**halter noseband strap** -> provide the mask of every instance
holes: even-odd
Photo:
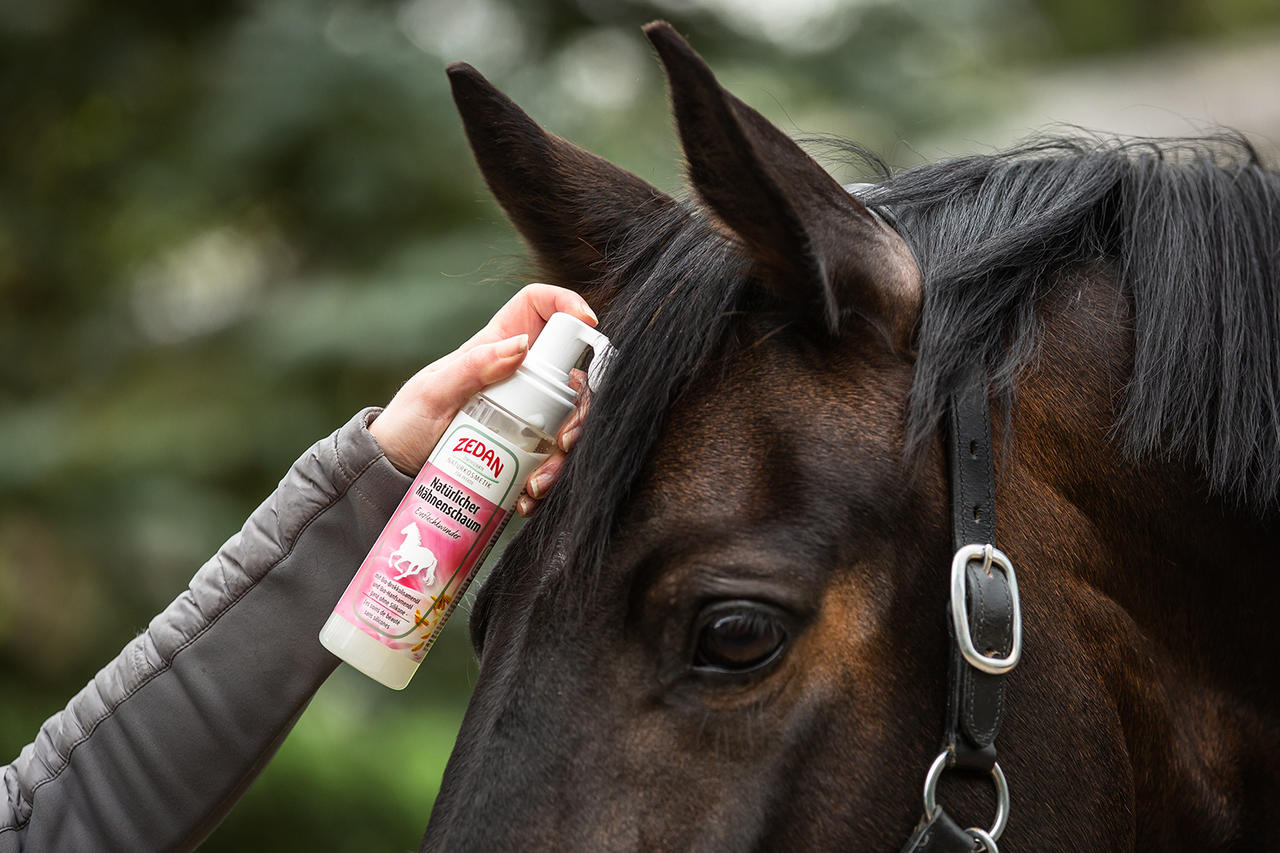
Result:
[[[1007,556],[995,548],[996,536],[993,453],[986,374],[978,369],[949,400],[946,423],[954,547],[947,623],[950,640],[949,686],[942,749],[927,773],[924,789],[925,815],[901,853],[998,853],[996,845],[1009,817],[1009,794],[1005,777],[996,760],[995,739],[1002,723],[1005,694],[1004,676],[1016,666],[1021,654],[1021,614],[1015,572]],[[936,801],[936,787],[943,771],[950,769],[990,775],[997,789],[997,814],[990,829],[962,829]],[[893,211],[873,203],[876,185],[850,184],[845,187],[892,229],[900,230]]]

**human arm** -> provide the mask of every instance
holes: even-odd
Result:
[[[317,632],[409,485],[410,478],[389,460],[379,440],[394,448],[399,465],[411,465],[416,453],[424,459],[439,436],[422,424],[430,416],[449,416],[477,389],[512,373],[524,355],[481,350],[511,338],[513,325],[534,336],[546,319],[540,312],[572,294],[543,286],[522,291],[501,313],[493,338],[477,337],[406,384],[386,410],[367,409],[298,459],[274,492],[192,580],[189,587],[58,713],[49,719],[15,762],[0,769],[5,795],[0,801],[0,852],[191,849],[212,831],[265,765],[337,661],[318,643]]]
[[[0,813],[0,852],[191,849],[215,827],[270,758],[313,694],[338,663],[317,643],[316,632],[410,482],[388,462],[365,426],[377,410],[367,410],[304,454],[245,524],[194,577],[189,586],[74,697],[3,772],[5,795]]]

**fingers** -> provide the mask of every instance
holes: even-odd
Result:
[[[524,301],[536,311],[543,320],[549,319],[551,315],[557,312],[564,312],[572,314],[593,327],[598,324],[598,318],[582,296],[571,290],[556,286],[540,283],[532,283],[523,287],[512,301]]]
[[[369,428],[388,458],[396,468],[407,474],[416,475],[449,422],[468,399],[483,388],[511,376],[520,365],[529,347],[529,334],[520,334],[513,337],[455,352],[424,368],[404,385]]]
[[[515,373],[529,348],[529,335],[521,334],[509,338],[463,350],[458,350],[429,366],[411,381],[418,398],[417,403],[421,410],[430,416],[440,415],[451,418],[469,398],[487,386],[507,378]]]
[[[533,471],[526,487],[526,492],[517,501],[516,510],[522,516],[529,517],[534,513],[541,501],[560,478],[566,456],[573,448],[582,432],[582,425],[589,403],[589,395],[585,385],[585,373],[576,369],[571,372],[569,385],[581,393],[578,404],[570,417],[561,428],[557,436],[557,449]]]
[[[566,457],[561,453],[554,453],[535,469],[528,482],[527,489],[529,495],[536,500],[544,498],[559,477]]]
[[[541,283],[534,283],[525,286],[498,311],[486,326],[471,339],[464,347],[492,342],[523,333],[535,338],[555,312],[569,313],[591,326],[595,326],[599,320],[583,298],[572,290]]]
[[[534,470],[526,484],[525,493],[517,500],[516,509],[519,514],[525,517],[531,516],[540,502],[549,492],[561,475],[566,457],[564,451],[555,451]]]
[[[490,343],[455,352],[456,363],[438,371],[436,379],[440,401],[457,409],[473,395],[489,385],[496,383],[513,375],[521,363],[529,347],[530,335],[525,332]]]
[[[562,452],[568,453],[576,443],[581,433],[582,418],[585,413],[583,409],[579,406],[566,422],[559,432],[557,438],[557,445]]]
[[[557,437],[557,445],[565,453],[572,449],[581,434],[582,422],[589,407],[590,401],[590,394],[586,384],[586,375],[584,371],[576,369],[570,371],[569,385],[579,393],[578,401],[572,414],[559,431]]]
[[[598,322],[595,314],[579,294],[564,288],[538,283],[525,286],[495,314],[486,326],[456,351],[424,368],[406,383],[369,427],[391,462],[400,470],[411,475],[416,473],[454,415],[475,393],[514,374],[534,340],[555,312],[566,312],[593,326]],[[578,433],[568,436],[563,428],[557,440],[563,450],[571,446]],[[550,473],[546,488],[559,476],[559,462],[544,470],[542,466],[537,470]],[[529,512],[546,489],[542,488],[527,501]],[[574,388],[582,388],[583,378],[578,376]],[[581,424],[580,412],[569,425]]]

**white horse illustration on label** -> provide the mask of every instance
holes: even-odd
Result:
[[[390,568],[400,573],[393,579],[399,581],[426,571],[422,582],[424,587],[434,584],[437,559],[431,550],[421,545],[420,531],[411,521],[400,533],[405,536],[403,543],[387,557]]]

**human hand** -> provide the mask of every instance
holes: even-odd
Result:
[[[515,508],[520,515],[528,518],[535,511],[539,503],[558,479],[567,454],[580,436],[582,420],[588,407],[590,390],[586,388],[586,373],[581,370],[575,369],[570,371],[569,385],[580,394],[577,404],[572,414],[559,431],[556,438],[556,446],[551,455],[535,468],[527,482],[526,491],[517,500]]]
[[[532,339],[539,334],[552,314],[564,311],[593,326],[598,320],[583,298],[572,291],[546,284],[531,284],[524,287],[496,313],[486,326],[453,352],[423,368],[406,383],[368,428],[396,469],[415,477],[452,419],[468,399],[483,388],[513,375],[523,360]],[[530,473],[529,496],[522,497],[516,508],[523,515],[529,515],[559,476],[565,453],[572,447],[581,424],[581,408],[574,413],[557,436],[557,451]],[[578,389],[585,378],[575,370]]]

